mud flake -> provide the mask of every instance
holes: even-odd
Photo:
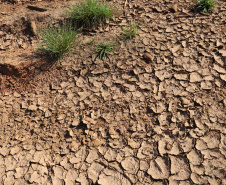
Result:
[[[173,75],[167,71],[163,70],[161,71],[156,71],[155,74],[158,78],[162,81],[167,78],[169,78]]]
[[[157,157],[156,159],[151,161],[150,163],[150,167],[147,172],[148,174],[152,176],[153,179],[165,179],[169,178],[169,173],[170,175],[169,169],[168,162],[166,158],[164,157]]]
[[[133,157],[129,157],[125,158],[121,163],[122,167],[129,173],[136,174],[139,168],[139,160]]]
[[[196,72],[192,72],[190,75],[190,82],[192,83],[197,82],[201,82],[203,80],[201,76]]]
[[[190,171],[188,163],[187,163],[185,158],[184,157],[176,156],[170,156],[171,164],[171,174],[172,174],[174,175],[170,177],[174,179],[175,180],[187,180],[190,176]]]
[[[101,185],[107,185],[105,184],[112,185],[121,185],[119,184],[127,185],[131,185],[130,181],[121,174],[118,172],[112,170],[106,169],[105,168],[101,174],[100,174],[98,182]]]
[[[212,83],[209,81],[202,81],[201,84],[201,89],[208,90],[212,89]]]
[[[96,181],[97,181],[101,171],[104,169],[104,166],[98,163],[94,162],[95,163],[92,163],[90,167],[89,167],[87,172],[89,179],[90,179],[94,182],[92,183],[96,183]]]
[[[226,74],[226,70],[223,68],[216,64],[214,64],[213,67],[213,69],[217,71],[219,73]]]

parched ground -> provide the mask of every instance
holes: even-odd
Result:
[[[194,14],[191,10],[193,0],[181,0],[173,4],[170,0],[140,1],[116,1],[109,1],[117,8],[118,14],[113,21],[108,22],[106,26],[79,35],[73,50],[56,65],[47,65],[46,59],[34,53],[38,42],[37,29],[50,20],[62,20],[62,12],[71,2],[63,1],[22,2],[12,1],[16,4],[0,2],[0,184],[9,185],[43,184],[48,185],[183,185],[197,184],[226,185],[226,90],[225,86],[226,76],[226,36],[226,4],[225,0],[219,0],[219,4],[212,15]],[[120,44],[115,49],[115,55],[111,55],[103,61],[95,60],[94,47],[102,40]],[[128,20],[139,24],[139,33],[133,40],[123,40],[120,27],[127,25]],[[29,9],[28,5],[44,8],[44,11]]]

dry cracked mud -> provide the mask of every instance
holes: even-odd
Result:
[[[180,0],[173,3],[169,0],[144,1],[121,1],[114,0],[109,3],[116,5],[121,13],[105,26],[91,32],[81,34],[77,39],[75,48],[56,65],[46,66],[46,59],[33,53],[39,40],[33,23],[38,27],[52,19],[62,20],[60,12],[72,2],[64,1],[42,1],[36,2],[22,1],[0,2],[0,126],[0,184],[11,185],[41,184],[46,185],[183,185],[199,184],[226,185],[226,174],[225,170],[226,162],[226,90],[225,86],[226,76],[226,36],[226,4],[225,0],[218,0],[219,4],[212,15],[195,14],[191,9],[193,0]],[[109,55],[109,60],[94,60],[93,49],[100,40],[105,40],[120,44],[115,51],[115,55]],[[128,21],[139,23],[139,33],[133,40],[124,40],[121,36],[121,27],[126,25]],[[45,8],[45,12],[28,9],[28,5]]]

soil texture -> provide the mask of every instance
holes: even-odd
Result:
[[[40,41],[38,34],[39,29],[48,24],[53,24],[63,20],[66,7],[76,1],[0,1],[0,184],[9,185],[24,185],[28,184],[59,185],[189,185],[193,184],[216,185],[226,184],[226,90],[225,86],[226,76],[226,1],[218,0],[219,4],[211,15],[197,14],[192,11],[193,0],[180,0],[176,1],[162,0],[149,1],[127,0],[113,0],[108,2],[116,7],[118,13],[112,21],[108,21],[106,25],[93,30],[88,30],[78,35],[73,48],[60,62],[50,61],[44,56],[37,54],[37,48]],[[113,53],[103,60],[96,59],[95,47],[101,40],[118,44]],[[128,21],[139,25],[138,35],[130,40],[123,39],[122,26],[127,26]]]

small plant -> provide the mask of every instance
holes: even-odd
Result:
[[[129,28],[126,28],[126,30],[123,26],[122,29],[124,33],[124,37],[128,39],[131,39],[137,35],[138,31],[138,26],[137,25],[129,24]]]
[[[110,5],[106,2],[100,2],[97,0],[83,0],[82,2],[75,5],[71,7],[67,13],[68,15],[73,21],[78,28],[84,27],[86,28],[90,28],[94,26],[98,26],[99,24],[103,23],[108,19],[112,18],[114,13],[113,8],[109,6]]]
[[[115,54],[114,53],[113,50],[114,46],[116,46],[119,44],[106,43],[102,41],[100,44],[96,45],[96,51],[97,55],[95,59],[99,57],[101,61],[102,60],[103,60],[104,57],[108,57],[109,60],[108,54],[111,53]]]
[[[65,53],[69,51],[70,47],[70,46],[75,40],[77,34],[72,28],[70,24],[66,24],[62,25],[58,25],[54,27],[49,28],[47,27],[40,31],[40,37],[42,41],[43,45],[43,46],[40,47],[39,50],[44,53],[47,54],[53,58],[57,58],[60,59],[63,55]]]
[[[217,3],[215,0],[195,0],[195,11],[200,12],[209,13],[213,11],[213,9]]]

